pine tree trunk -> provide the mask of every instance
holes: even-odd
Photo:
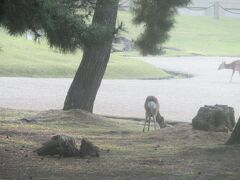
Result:
[[[228,145],[239,144],[240,144],[240,117],[239,119],[231,135],[231,136],[228,140],[226,144]]]
[[[94,103],[96,96],[98,90],[105,72],[109,59],[111,51],[112,43],[112,39],[106,42],[101,46],[92,45],[91,47],[85,47],[82,60],[72,83],[68,92],[64,105],[64,110],[75,109],[82,109],[87,111],[92,112]],[[98,0],[97,3],[92,23],[95,24],[100,24],[111,28],[115,28],[117,15],[118,6],[119,0]]]

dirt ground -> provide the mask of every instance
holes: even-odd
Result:
[[[142,132],[143,122],[139,121],[103,118],[103,117],[86,113],[82,111],[49,111],[41,112],[0,109],[0,179],[73,179],[144,179],[154,180],[161,179],[168,179],[172,180],[179,179],[200,179],[204,180],[209,179],[240,179],[240,146],[226,146],[224,144],[231,134],[223,133],[208,132],[193,130],[190,123],[177,123],[171,122],[171,127],[156,130],[145,133]],[[100,158],[61,158],[57,156],[40,157],[32,151],[36,150],[44,142],[48,140],[55,134],[66,134],[74,137],[79,145],[80,141],[83,137],[87,138],[98,146],[101,149]],[[20,118],[34,119],[32,122],[21,121]]]

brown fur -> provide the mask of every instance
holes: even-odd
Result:
[[[237,71],[238,71],[240,75],[240,60],[238,60],[236,61],[231,62],[233,63],[227,64],[224,62],[221,63],[218,69],[218,70],[225,69],[231,69],[232,71],[232,73],[230,81],[231,83],[232,79],[232,78],[236,70]]]

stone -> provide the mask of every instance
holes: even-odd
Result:
[[[35,151],[38,155],[42,156],[49,155],[58,155],[66,157],[79,156],[79,151],[77,148],[74,138],[69,136],[63,135],[57,135],[50,138],[52,139],[48,141],[44,143],[43,142],[43,146]]]
[[[39,155],[42,156],[51,155],[51,156],[55,155],[59,155],[59,157],[74,157],[78,156],[83,157],[87,156],[92,157],[99,157],[99,155],[100,149],[95,145],[91,142],[86,139],[82,139],[81,143],[80,150],[78,149],[74,139],[73,137],[64,135],[57,135],[50,138],[52,139],[48,141],[44,143],[43,143],[42,147],[39,148],[34,151],[35,152]]]
[[[113,52],[122,52],[135,50],[135,46],[133,41],[126,38],[127,37],[118,36],[120,37],[115,37],[113,41],[112,53]]]
[[[234,110],[232,107],[228,107],[227,105],[217,105],[213,106],[205,106],[200,108],[196,116],[192,119],[192,123],[193,129],[208,131],[225,132],[232,131],[235,125],[235,121]]]
[[[83,138],[81,142],[80,151],[80,157],[90,156],[91,157],[99,157],[99,151],[100,151],[98,147],[91,142],[86,139]]]

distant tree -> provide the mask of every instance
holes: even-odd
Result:
[[[64,52],[72,52],[80,48],[84,49],[82,60],[71,85],[64,103],[64,110],[73,109],[83,109],[92,112],[95,98],[100,85],[108,63],[111,51],[112,41],[115,35],[121,27],[116,27],[116,22],[119,0],[0,0],[0,25],[8,29],[10,35],[22,34],[29,29],[36,33],[39,30],[43,31],[51,47],[55,47]],[[134,7],[133,11],[135,15],[134,22],[137,24],[143,24],[145,30],[137,40],[136,43],[143,55],[152,54],[157,54],[162,45],[168,38],[168,32],[173,27],[174,21],[174,16],[177,12],[177,8],[188,4],[191,0],[133,0]],[[92,23],[89,22],[92,17]]]
[[[143,24],[145,29],[144,33],[137,39],[136,44],[140,50],[143,55],[152,54],[154,55],[159,53],[159,49],[161,49],[161,45],[170,37],[168,33],[173,26],[175,22],[175,16],[177,12],[177,7],[185,6],[190,3],[190,0],[139,0],[135,0],[134,3],[133,11],[135,15],[134,20],[134,24]]]
[[[226,144],[228,145],[239,144],[240,144],[240,117],[239,119],[231,135],[231,136],[228,140]]]

